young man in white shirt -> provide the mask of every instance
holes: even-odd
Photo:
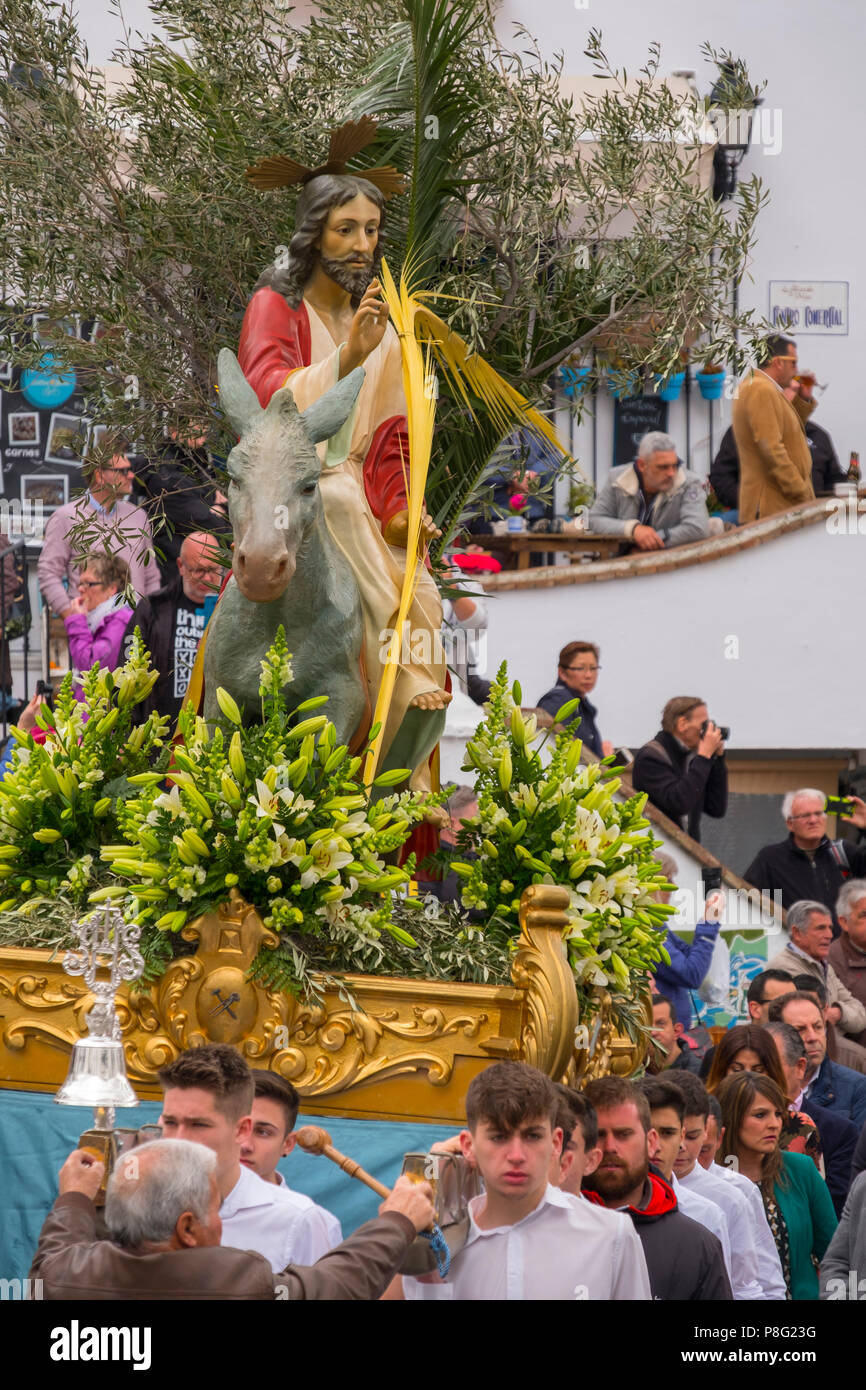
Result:
[[[740,1268],[753,1268],[759,1292],[742,1294],[734,1280],[734,1297],[779,1301],[786,1299],[786,1288],[777,1249],[756,1184],[732,1169],[715,1163],[715,1151],[722,1136],[720,1107],[696,1076],[679,1071],[669,1079],[682,1094],[685,1107],[682,1144],[673,1166],[681,1189],[708,1197],[723,1209],[727,1217],[733,1255]],[[703,1151],[709,1149],[705,1163]]]
[[[291,1190],[265,1181],[241,1162],[241,1151],[251,1132],[254,1083],[247,1063],[233,1047],[221,1043],[188,1050],[158,1073],[164,1091],[163,1110],[160,1121],[164,1138],[182,1138],[201,1143],[215,1152],[217,1159],[216,1176],[221,1198],[222,1245],[260,1253],[269,1261],[275,1274],[293,1264],[311,1264],[340,1242],[339,1225],[327,1231],[317,1213],[322,1211],[310,1201],[308,1209]]]
[[[454,1256],[447,1279],[402,1277],[403,1293],[407,1299],[449,1298],[463,1300],[613,1300],[650,1299],[649,1281],[640,1243],[628,1219],[611,1223],[609,1214],[552,1186],[548,1178],[562,1147],[562,1130],[556,1122],[560,1100],[551,1079],[536,1069],[518,1062],[494,1063],[473,1079],[466,1096],[467,1128],[459,1136],[464,1157],[479,1168],[486,1192],[470,1201],[470,1232],[465,1246]]]
[[[602,1151],[598,1141],[598,1125],[594,1108],[582,1093],[561,1083],[556,1083],[556,1090],[560,1100],[557,1122],[563,1130],[563,1145],[555,1176],[551,1175],[551,1181],[569,1195],[580,1197],[583,1179],[594,1172],[601,1161]]]
[[[648,1077],[635,1083],[635,1088],[645,1096],[650,1108],[652,1126],[649,1137],[649,1157],[654,1166],[673,1190],[680,1211],[715,1235],[721,1244],[725,1266],[735,1297],[737,1297],[728,1224],[724,1213],[718,1204],[698,1193],[684,1189],[674,1176],[674,1165],[682,1143],[684,1105],[681,1094],[669,1082],[666,1077]]]
[[[275,1185],[300,1214],[296,1240],[303,1243],[304,1254],[310,1253],[310,1260],[296,1259],[298,1263],[313,1262],[329,1249],[342,1241],[342,1229],[336,1217],[307,1196],[292,1189],[277,1168],[278,1161],[289,1154],[295,1146],[294,1130],[299,1107],[299,1096],[292,1084],[277,1074],[254,1068],[251,1073],[256,1091],[251,1113],[252,1129],[240,1148],[240,1162],[265,1182]]]

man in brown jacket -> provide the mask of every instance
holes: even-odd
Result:
[[[866,1006],[866,879],[849,879],[843,886],[837,899],[836,909],[841,935],[831,944],[828,961],[838,977],[856,999]],[[866,1047],[866,1028],[854,1036],[856,1042]]]
[[[109,1180],[104,1217],[112,1239],[98,1239],[94,1204],[104,1167],[88,1150],[75,1150],[59,1172],[59,1196],[43,1226],[30,1277],[42,1281],[42,1297],[47,1300],[350,1300],[376,1300],[382,1295],[418,1232],[432,1225],[433,1215],[430,1185],[400,1178],[376,1217],[311,1267],[292,1266],[275,1275],[264,1256],[221,1246],[220,1196],[215,1177],[216,1155],[202,1145],[176,1139],[150,1142],[121,1157]]]
[[[767,340],[764,358],[758,367],[741,381],[732,407],[732,424],[740,465],[739,523],[767,517],[814,498],[811,476],[811,456],[802,422],[808,417],[815,404],[798,396],[790,403],[784,393],[795,377],[797,369],[797,347],[792,339],[775,335]]]

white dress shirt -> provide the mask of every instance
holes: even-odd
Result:
[[[745,1198],[751,1210],[752,1228],[758,1260],[758,1277],[764,1291],[764,1297],[769,1300],[785,1301],[787,1293],[778,1251],[767,1218],[760,1191],[757,1185],[743,1174],[725,1165],[714,1164],[710,1171],[715,1178],[720,1178],[730,1186],[736,1188]]]
[[[220,1211],[223,1227],[221,1245],[243,1250],[252,1250],[266,1257],[275,1273],[280,1273],[291,1264],[310,1266],[342,1241],[341,1225],[334,1216],[305,1196],[288,1187],[268,1183],[241,1163],[240,1178],[221,1205]]]
[[[669,1183],[674,1191],[679,1208],[683,1214],[702,1225],[718,1238],[721,1244],[726,1271],[733,1287],[732,1261],[730,1236],[726,1217],[717,1203],[691,1189],[684,1186],[673,1173]]]
[[[681,1188],[696,1191],[717,1204],[726,1215],[730,1239],[732,1262],[732,1289],[736,1301],[763,1300],[772,1296],[765,1292],[759,1274],[752,1209],[744,1194],[737,1188],[696,1163],[691,1172],[678,1180]],[[775,1251],[775,1246],[767,1225],[767,1232]]]
[[[487,1230],[479,1228],[474,1217],[485,1209],[486,1194],[473,1198],[469,1204],[470,1232],[465,1246],[454,1256],[446,1281],[428,1283],[403,1275],[404,1294],[407,1300],[443,1299],[502,1301],[541,1300],[649,1300],[652,1295],[642,1245],[630,1219],[548,1185],[539,1205],[518,1223]]]

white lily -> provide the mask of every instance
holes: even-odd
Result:
[[[308,850],[313,857],[313,865],[301,875],[301,887],[305,889],[322,879],[338,872],[353,859],[353,855],[342,848],[339,841],[335,839],[326,840],[322,839]]]
[[[170,792],[162,792],[154,798],[154,808],[159,808],[168,811],[172,819],[178,816],[187,819],[186,813],[180,799],[179,789],[177,785],[172,785]],[[150,823],[153,812],[146,818]]]
[[[297,819],[304,820],[315,803],[295,793],[291,788],[280,788],[272,792],[265,782],[256,778],[256,796],[250,795],[247,800],[256,808],[256,817],[266,817],[273,821],[274,835],[279,839],[285,832],[285,827],[276,818],[290,809]]]

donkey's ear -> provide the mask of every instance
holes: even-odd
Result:
[[[355,404],[365,378],[365,368],[357,367],[304,411],[301,416],[312,443],[317,444],[336,435],[348,418]]]
[[[218,362],[219,405],[237,435],[241,438],[252,423],[262,412],[256,393],[246,379],[234,354],[226,347],[219,352]]]

